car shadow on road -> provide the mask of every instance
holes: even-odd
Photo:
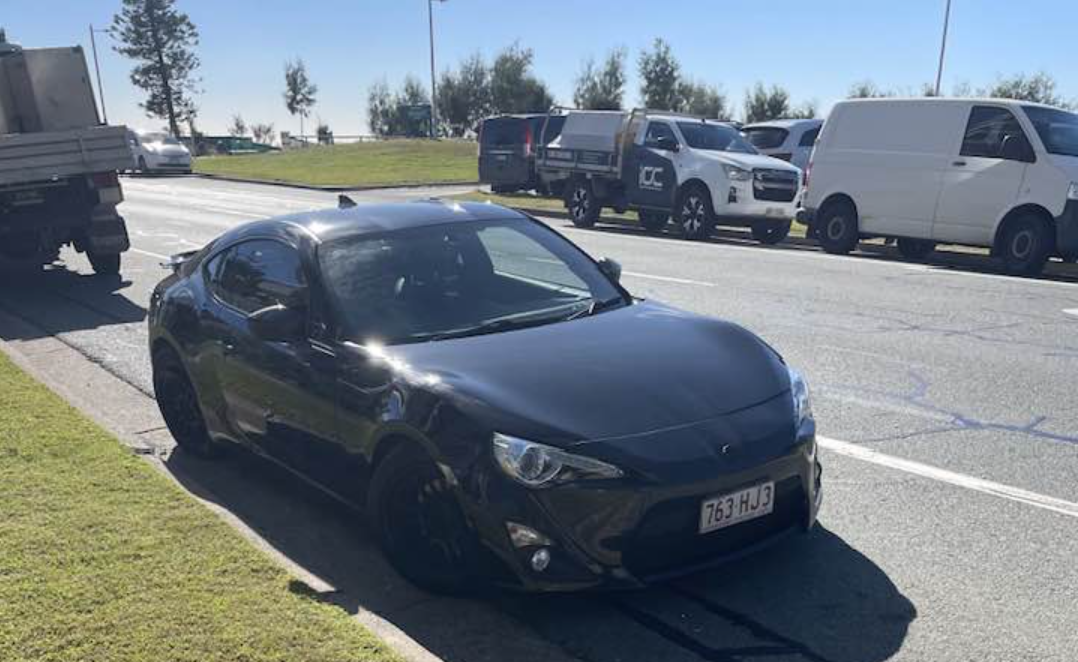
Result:
[[[83,274],[56,265],[37,273],[12,274],[0,275],[0,307],[31,323],[22,326],[14,337],[0,336],[8,340],[29,340],[73,331],[88,330],[120,324],[143,322],[147,313],[146,308],[127,297],[123,291],[133,284],[119,276],[103,276]]]
[[[535,647],[538,640],[555,651],[596,662],[623,660],[744,660],[756,658],[871,662],[887,660],[901,647],[916,610],[875,563],[824,527],[787,541],[763,553],[722,568],[637,592],[540,596],[491,592],[471,599],[435,597],[416,589],[398,576],[372,542],[358,514],[272,464],[239,449],[212,463],[176,450],[166,461],[167,468],[191,492],[228,510],[267,541],[272,548],[317,577],[317,581],[292,582],[293,592],[336,605],[362,620],[366,612],[377,614],[444,661],[549,660],[552,654]]]

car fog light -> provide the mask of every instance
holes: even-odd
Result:
[[[737,203],[738,199],[737,189],[732,186],[729,188],[728,199],[728,203]]]
[[[522,548],[538,546],[546,546],[551,544],[550,539],[537,531],[525,525],[510,521],[506,523],[507,532],[514,547],[518,548]]]
[[[551,555],[548,548],[541,548],[533,553],[531,557],[531,567],[536,572],[543,572],[549,565],[551,559]]]

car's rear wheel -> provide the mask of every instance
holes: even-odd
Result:
[[[588,228],[593,227],[600,215],[601,206],[595,196],[593,187],[590,181],[585,179],[578,179],[567,190],[566,205],[573,223],[577,227]]]
[[[669,213],[652,210],[640,210],[638,214],[641,226],[649,232],[656,233],[661,233],[669,221]]]
[[[121,266],[121,253],[100,253],[88,252],[87,256],[95,273],[99,275],[112,276],[120,274]]]
[[[936,247],[936,243],[928,240],[905,238],[897,238],[897,247],[900,254],[907,259],[919,261],[923,260],[933,253]]]
[[[1006,230],[1001,239],[1001,244],[996,251],[1002,259],[1007,274],[1031,276],[1039,275],[1043,270],[1053,249],[1053,241],[1046,224],[1034,215],[1025,215],[1012,222]]]
[[[701,186],[690,186],[681,195],[678,202],[676,224],[679,234],[683,237],[688,239],[699,240],[707,238],[712,234],[715,223],[715,219],[709,193]]]
[[[775,225],[756,225],[751,228],[752,238],[761,244],[772,245],[780,243],[788,236],[791,229],[791,221]]]
[[[856,248],[859,238],[858,220],[856,211],[851,204],[845,201],[841,201],[830,204],[822,210],[815,226],[817,230],[817,241],[826,252],[834,254],[847,254]]]
[[[208,433],[199,403],[198,395],[179,358],[172,349],[159,349],[153,356],[153,380],[154,390],[159,409],[170,432],[178,445],[185,451],[204,458],[212,458],[218,456],[221,451],[220,445],[212,441]]]
[[[416,445],[402,443],[391,450],[379,465],[371,482],[368,506],[370,521],[387,558],[402,576],[423,589],[441,593],[462,593],[478,588],[476,563],[480,554],[475,533],[468,524],[449,482],[428,455]]]

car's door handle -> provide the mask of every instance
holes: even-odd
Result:
[[[954,166],[961,167],[967,166],[967,162],[964,160],[957,160],[952,162],[953,167]]]

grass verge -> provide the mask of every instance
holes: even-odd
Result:
[[[328,146],[317,146],[263,154],[201,157],[195,160],[194,170],[199,173],[268,181],[323,186],[361,187],[474,182],[478,180],[476,146],[473,142],[450,140],[435,141],[402,139]]]
[[[223,661],[335,661],[398,662],[398,657],[339,609],[290,590],[290,577],[211,512],[42,385],[29,378],[0,353],[0,659],[6,662]]]

